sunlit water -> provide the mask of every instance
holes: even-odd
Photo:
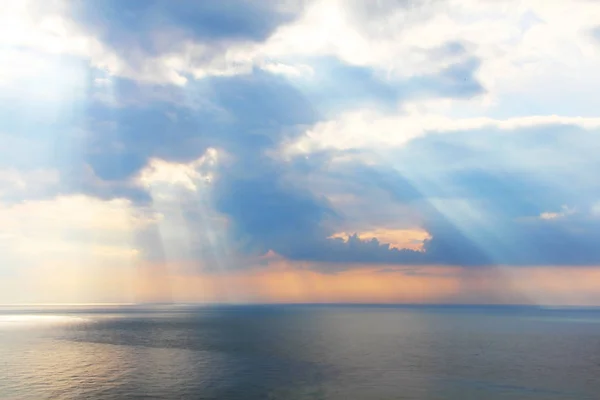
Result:
[[[0,398],[17,399],[275,399],[568,399],[600,399],[600,310],[547,310],[531,308],[322,306],[241,306],[228,307],[97,308],[70,310],[24,310],[20,308],[0,310]]]

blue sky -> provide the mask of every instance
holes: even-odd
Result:
[[[31,301],[37,286],[26,283],[44,274],[74,276],[70,288],[97,286],[93,280],[112,271],[154,270],[158,275],[236,274],[284,263],[290,268],[334,275],[372,267],[415,271],[433,266],[481,273],[547,269],[595,271],[600,262],[600,185],[597,178],[600,123],[598,104],[600,53],[598,3],[580,0],[569,3],[532,1],[459,1],[435,2],[308,0],[269,2],[254,0],[198,1],[51,1],[19,1],[0,16],[0,87],[0,215],[3,246],[0,274],[14,277],[22,295],[6,294],[4,301]],[[52,298],[67,282],[58,283],[44,298]],[[127,292],[123,280],[112,298]]]

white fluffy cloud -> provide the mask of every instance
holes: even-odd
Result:
[[[570,125],[579,126],[586,129],[600,128],[600,118],[573,117],[553,115],[541,115],[501,119],[486,117],[454,118],[432,110],[423,110],[411,107],[409,103],[400,114],[385,114],[373,109],[363,109],[346,112],[333,120],[320,122],[305,132],[303,136],[283,145],[282,152],[285,156],[296,156],[324,150],[352,150],[363,149],[378,150],[402,146],[411,140],[429,133],[447,133],[485,128],[493,128],[507,130],[537,126],[552,125]]]
[[[0,16],[0,55],[3,60],[0,70],[0,85],[9,85],[13,80],[48,74],[48,66],[53,64],[56,56],[72,56],[87,61],[91,67],[106,71],[110,75],[128,78],[143,82],[165,84],[184,85],[188,82],[187,74],[198,80],[207,76],[226,76],[249,73],[255,65],[284,75],[304,73],[307,68],[266,61],[262,55],[261,47],[248,40],[225,43],[202,42],[179,36],[175,30],[155,32],[162,40],[169,41],[173,44],[168,50],[157,54],[149,54],[138,49],[131,49],[126,58],[88,31],[87,27],[72,17],[70,3],[64,0],[52,0],[42,2],[38,0],[25,0],[7,5]]]
[[[597,16],[600,6],[597,2],[583,1],[570,2],[527,0],[472,1],[458,0],[439,2],[424,2],[316,0],[310,5],[299,20],[276,31],[264,46],[265,53],[271,56],[288,57],[294,55],[333,55],[350,64],[368,66],[396,75],[411,75],[435,72],[454,62],[464,54],[459,47],[447,46],[461,44],[466,54],[482,59],[481,76],[487,88],[509,84],[514,88],[521,84],[515,78],[523,79],[554,72],[563,67],[577,67],[598,61],[598,52],[593,45],[590,30],[598,24]],[[569,14],[569,24],[564,23],[565,14]]]
[[[140,173],[137,179],[140,185],[149,189],[153,192],[167,192],[173,187],[180,186],[190,191],[195,192],[199,190],[199,185],[209,183],[213,178],[213,169],[218,161],[219,153],[215,148],[209,148],[201,157],[189,163],[178,163],[165,161],[161,159],[151,159],[148,164]]]
[[[173,36],[171,47],[159,54],[129,54],[127,60],[90,33],[69,15],[69,3],[63,0],[41,2],[29,0],[7,5],[0,18],[0,33],[4,63],[0,70],[0,81],[8,81],[14,74],[35,73],[35,63],[28,62],[20,49],[35,49],[46,53],[74,55],[88,60],[93,67],[104,69],[112,74],[138,80],[183,85],[187,82],[186,74],[198,78],[210,75],[231,75],[247,73],[255,66],[274,72],[296,76],[311,70],[302,60],[315,56],[333,56],[350,64],[371,67],[389,77],[421,75],[438,71],[467,57],[475,57],[481,61],[478,77],[490,93],[526,90],[545,91],[539,85],[555,77],[554,87],[565,85],[557,80],[570,76],[575,72],[590,74],[598,67],[600,51],[591,34],[598,24],[599,2],[580,0],[571,2],[530,0],[523,1],[509,0],[485,1],[467,0],[408,2],[351,0],[316,0],[304,3],[303,10],[295,21],[282,25],[260,44],[245,39],[222,44]],[[589,81],[577,80],[568,84],[584,90]],[[156,33],[165,39],[176,34],[175,30]],[[594,77],[594,85],[600,85],[600,79]],[[563,23],[568,13],[570,23]]]
[[[600,49],[592,34],[599,23],[600,3],[582,0],[570,2],[526,0],[419,2],[318,0],[312,3],[299,20],[276,31],[264,46],[264,51],[272,57],[292,58],[296,56],[327,55],[336,57],[347,63],[372,68],[393,85],[394,78],[433,73],[472,56],[481,62],[475,75],[484,87],[485,94],[469,101],[411,100],[396,113],[383,113],[376,109],[346,110],[332,120],[318,123],[299,139],[282,147],[285,155],[304,154],[325,149],[354,149],[399,146],[428,132],[448,132],[486,127],[505,129],[548,124],[570,124],[589,128],[598,127],[600,120],[595,117],[594,95],[600,88],[600,79],[595,71],[600,70]],[[569,15],[569,23],[565,23],[565,15]]]

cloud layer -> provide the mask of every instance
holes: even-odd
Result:
[[[10,6],[0,19],[0,94],[0,217],[9,224],[2,234],[20,242],[2,260],[5,275],[48,258],[27,256],[14,249],[37,248],[75,260],[81,252],[111,264],[118,253],[138,264],[163,265],[163,273],[182,267],[181,274],[251,270],[269,265],[264,256],[274,254],[298,265],[327,274],[373,266],[449,266],[473,269],[500,266],[600,266],[600,187],[596,178],[600,145],[600,117],[595,93],[600,90],[597,3],[580,0],[567,5],[530,0],[424,2],[311,0],[272,3],[252,0],[232,0],[216,3],[181,1],[167,7],[162,1],[28,1]],[[97,239],[94,245],[84,241],[79,216],[88,212],[120,231]],[[50,225],[46,216],[65,214]],[[571,23],[563,24],[567,7]]]

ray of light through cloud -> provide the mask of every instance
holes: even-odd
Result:
[[[567,3],[532,0],[380,1],[303,0],[280,2],[229,0],[217,4],[183,0],[176,3],[60,0],[26,0],[5,6],[0,21],[0,303],[140,302],[482,302],[552,304],[598,304],[600,253],[596,244],[600,236],[600,186],[597,181],[600,122],[596,92],[600,89],[599,3],[582,0]]]

